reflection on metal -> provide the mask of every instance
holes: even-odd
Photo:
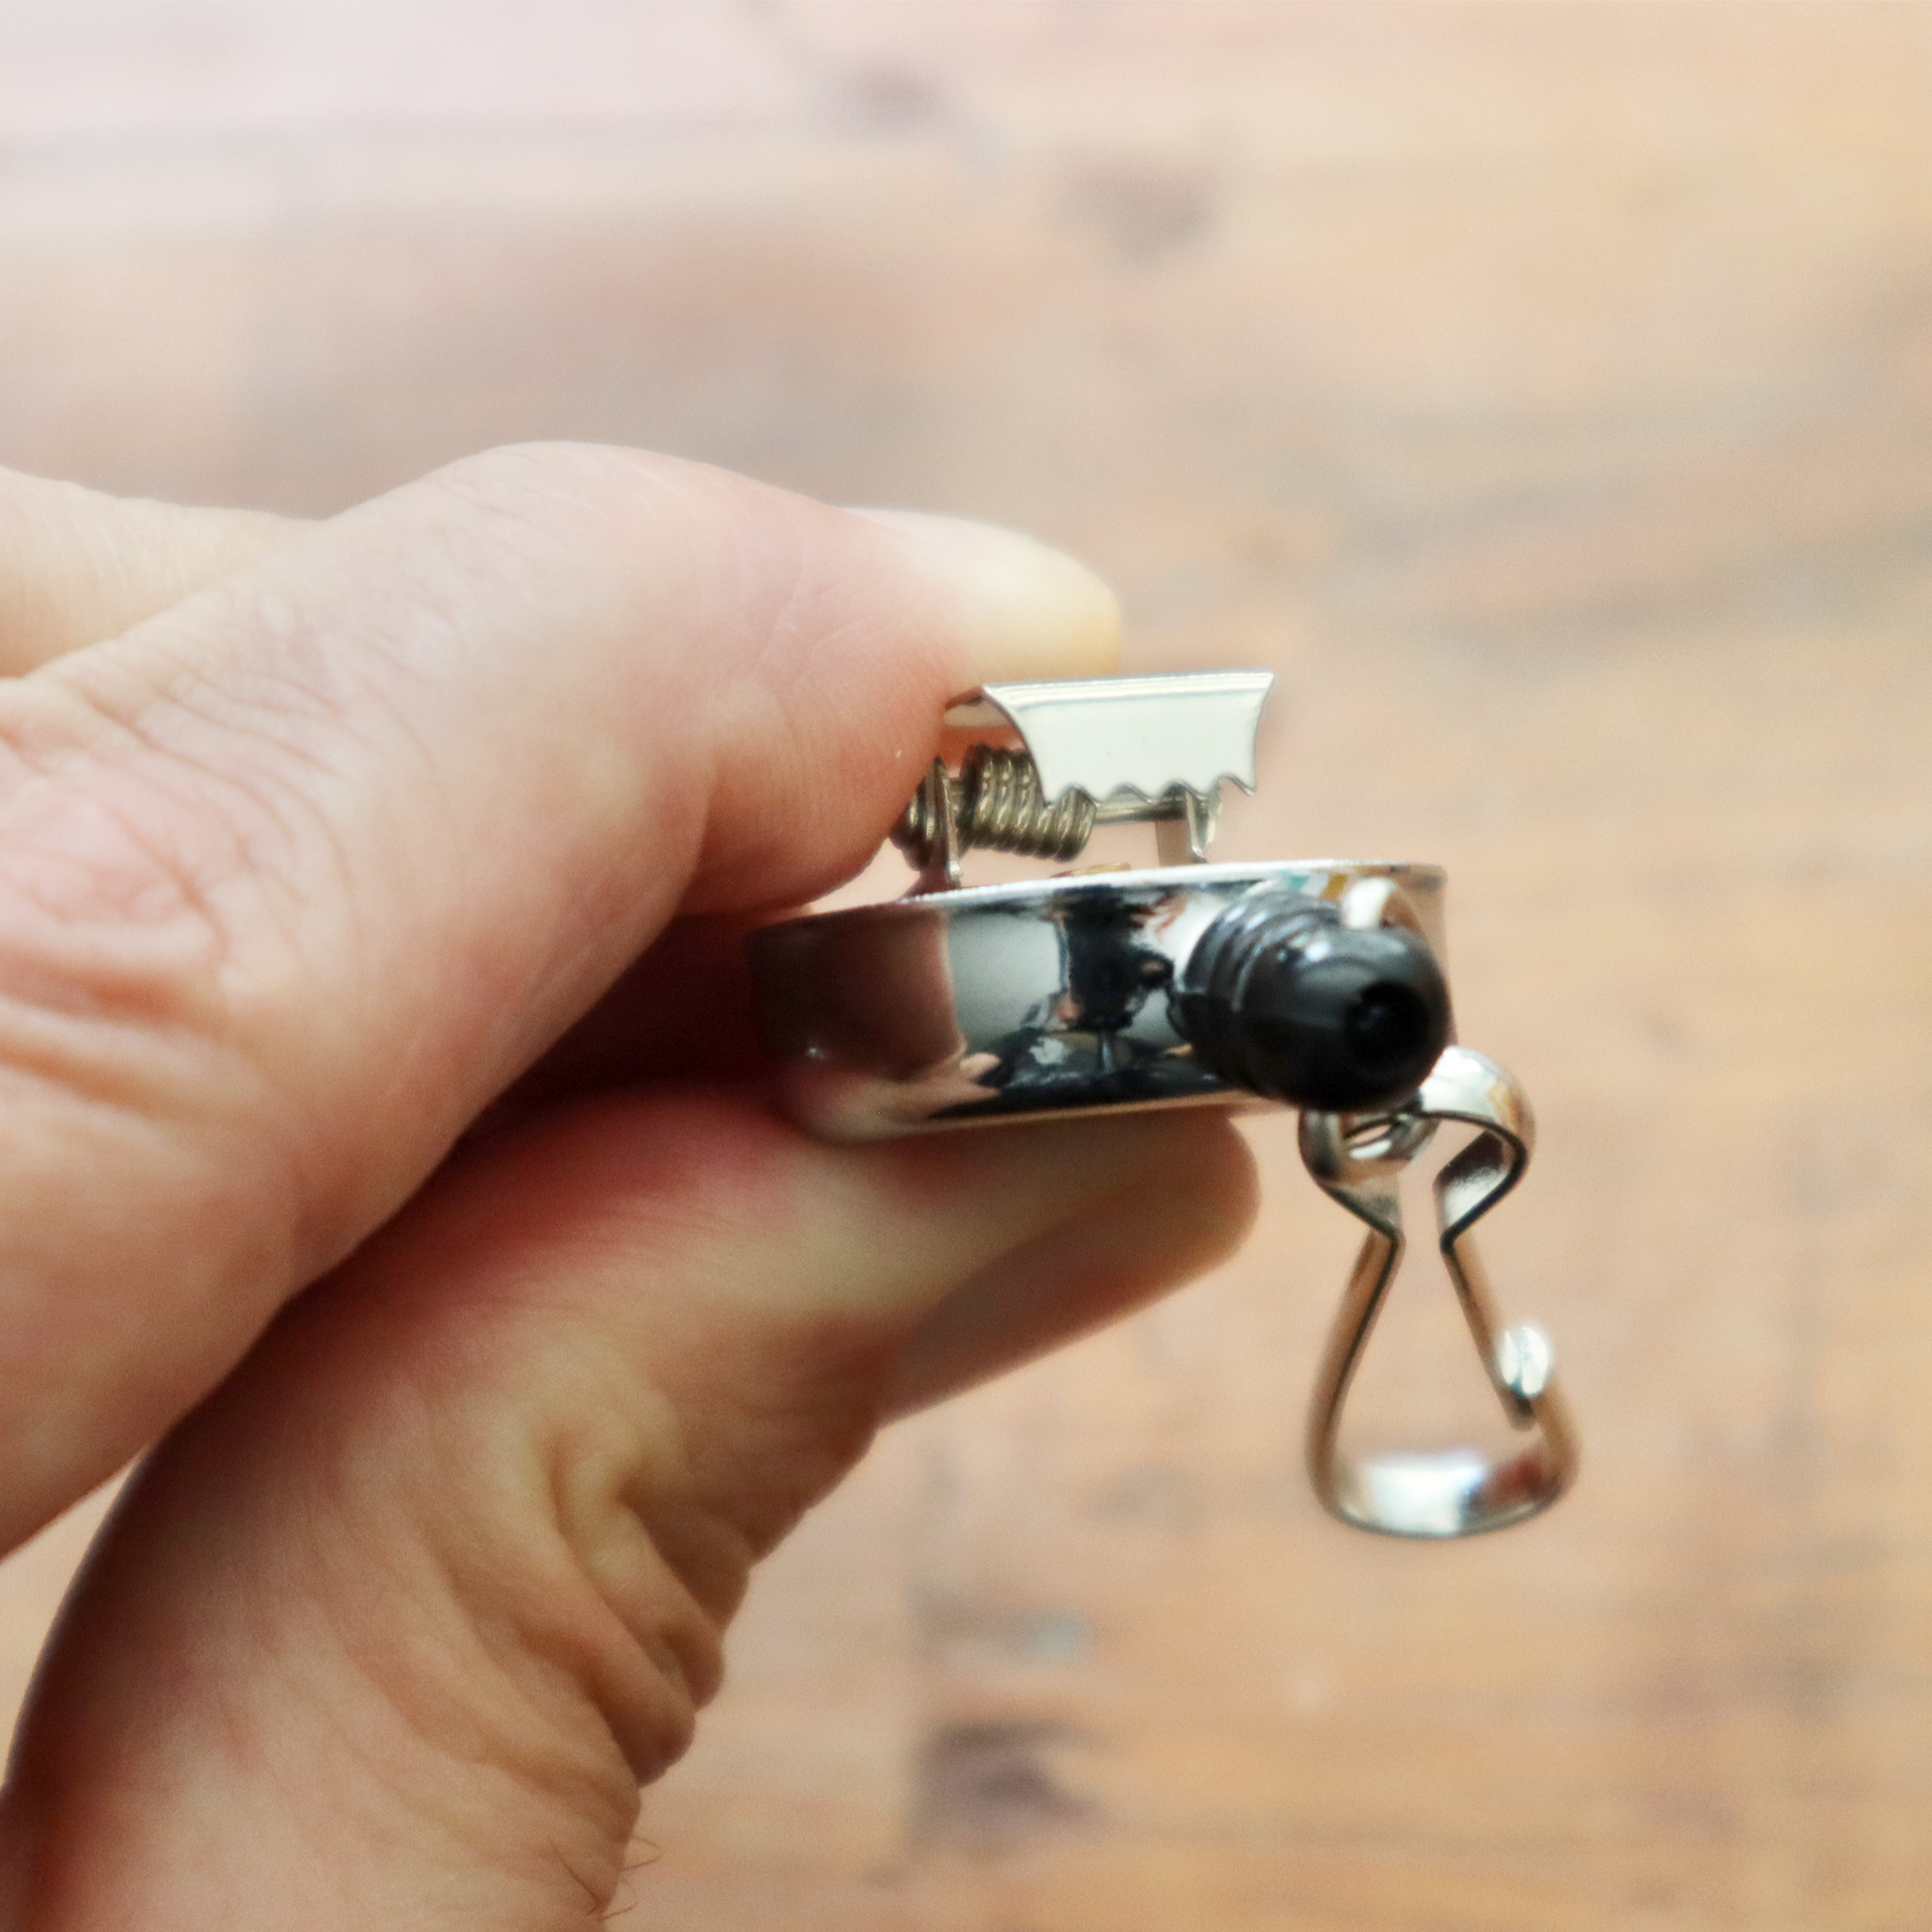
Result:
[[[920,871],[912,892],[897,901],[775,923],[752,936],[760,1023],[787,1111],[816,1134],[844,1142],[1009,1121],[1192,1105],[1249,1108],[1284,1101],[1303,1110],[1302,1153],[1317,1183],[1370,1227],[1315,1391],[1309,1436],[1310,1470],[1323,1504],[1348,1523],[1400,1536],[1453,1537],[1517,1522],[1552,1503],[1574,1476],[1578,1453],[1540,1329],[1500,1327],[1467,1229],[1521,1177],[1533,1139],[1527,1102],[1499,1066],[1455,1044],[1443,975],[1443,874],[1434,866],[1343,861],[1204,864],[1224,780],[1252,788],[1254,732],[1272,677],[1260,672],[987,687],[947,715],[948,725],[1017,734],[1021,746],[974,745],[955,771],[936,759],[892,836]],[[1338,1446],[1343,1403],[1403,1250],[1398,1174],[1447,1120],[1478,1130],[1437,1181],[1443,1251],[1480,1356],[1510,1422],[1535,1434],[1525,1450],[1497,1462],[1473,1450],[1350,1460]],[[1098,824],[1154,822],[1163,865],[988,888],[961,886],[968,851],[994,848],[1063,862],[1080,854]]]
[[[766,1046],[778,1069],[787,1110],[823,1137],[853,1141],[1009,1118],[1187,1104],[1262,1106],[1263,1099],[1206,1069],[1188,1038],[1175,995],[1195,945],[1215,919],[1253,895],[1288,890],[1334,901],[1354,884],[1385,879],[1397,888],[1439,950],[1442,874],[1434,867],[1353,865],[1316,861],[1148,870],[922,896],[768,925],[754,936],[753,956]]]

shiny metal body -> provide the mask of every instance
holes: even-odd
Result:
[[[947,714],[949,724],[994,724],[1022,739],[1021,749],[976,745],[956,774],[936,759],[892,837],[920,870],[913,892],[897,901],[776,922],[749,942],[762,1031],[786,1110],[821,1138],[864,1142],[915,1132],[1156,1107],[1272,1105],[1262,1093],[1319,1094],[1318,1082],[1282,1083],[1243,1050],[1229,1059],[1217,1013],[1271,1029],[1286,1024],[1240,965],[1234,993],[1218,991],[1230,933],[1263,933],[1249,960],[1298,959],[1288,926],[1406,927],[1427,943],[1419,958],[1435,1005],[1418,1069],[1442,1037],[1443,874],[1436,866],[1326,860],[1227,865],[1203,864],[1226,779],[1252,788],[1255,725],[1272,679],[1266,672],[987,687]],[[1501,1527],[1547,1508],[1574,1478],[1578,1449],[1541,1330],[1500,1325],[1468,1229],[1521,1178],[1534,1140],[1528,1101],[1496,1063],[1450,1042],[1409,1098],[1399,1097],[1418,1072],[1403,1064],[1392,1104],[1372,1117],[1305,1111],[1300,1150],[1315,1181],[1369,1229],[1328,1344],[1310,1417],[1307,1459],[1318,1499],[1344,1522],[1388,1534],[1442,1539]],[[1351,1458],[1341,1448],[1342,1408],[1404,1249],[1398,1176],[1446,1122],[1478,1130],[1437,1178],[1441,1248],[1484,1369],[1512,1426],[1535,1433],[1525,1449],[1498,1461],[1472,1450]],[[1153,822],[1163,865],[977,889],[960,884],[963,855],[976,846],[1068,860],[1102,822]],[[1213,927],[1197,966],[1218,1005],[1187,1036],[1188,963]],[[1333,918],[1305,899],[1334,901]]]
[[[1280,886],[1340,901],[1347,919],[1352,888],[1399,907],[1441,954],[1443,874],[1434,867],[1337,861],[1155,868],[926,895],[774,924],[753,935],[752,955],[765,1038],[789,1112],[825,1139],[862,1140],[1012,1118],[1187,1104],[1266,1105],[1198,1065],[1172,1014],[1170,1000],[1197,940],[1212,920],[1247,893]]]

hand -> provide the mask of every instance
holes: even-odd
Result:
[[[1252,1192],[1241,1144],[1217,1117],[1164,1116],[830,1150],[770,1117],[749,1072],[737,936],[751,913],[803,901],[863,864],[931,754],[942,701],[988,677],[1095,673],[1114,650],[1112,600],[1076,565],[1014,536],[936,519],[845,513],[702,468],[622,452],[558,448],[492,453],[317,526],[134,504],[0,476],[0,1523],[10,1547],[152,1443],[75,1589],[24,1720],[0,1817],[0,1900],[35,1928],[580,1927],[617,1886],[641,1784],[675,1758],[720,1675],[720,1637],[754,1563],[853,1464],[882,1417],[968,1384],[1198,1272],[1240,1238]]]

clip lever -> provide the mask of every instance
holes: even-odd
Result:
[[[965,851],[983,847],[1066,862],[1078,857],[1099,824],[1153,822],[1161,865],[1204,863],[1217,825],[1221,782],[1227,778],[1253,791],[1255,737],[1272,672],[1210,672],[1049,683],[989,685],[959,701],[946,715],[954,726],[999,725],[1020,738],[1019,751],[976,744],[955,776],[936,759],[891,837],[920,871],[914,895],[959,888]]]

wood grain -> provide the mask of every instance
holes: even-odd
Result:
[[[1395,1548],[1328,1526],[1303,1492],[1298,1414],[1351,1236],[1266,1124],[1267,1222],[1233,1268],[1125,1327],[888,1436],[857,1479],[768,1568],[736,1638],[733,1681],[688,1762],[650,1797],[630,1918],[659,1932],[1715,1932],[1923,1928],[1932,1887],[1932,11],[1920,6],[884,4],[633,5],[11,0],[0,28],[0,461],[157,493],[326,511],[487,442],[552,434],[632,441],[708,458],[835,498],[949,508],[1027,525],[1087,555],[1122,587],[1138,665],[1273,664],[1284,682],[1260,798],[1230,813],[1229,856],[1340,851],[1445,862],[1462,1034],[1521,1072],[1543,1120],[1539,1161],[1486,1246],[1504,1302],[1550,1325],[1587,1435],[1584,1486],[1550,1521],[1462,1549]],[[1363,1398],[1395,1427],[1481,1418],[1473,1367],[1421,1269]],[[72,1530],[0,1571],[7,1666],[21,1667],[74,1543]]]

